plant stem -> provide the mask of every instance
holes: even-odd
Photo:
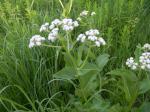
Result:
[[[60,3],[63,9],[64,9],[64,6],[61,0],[59,0]]]
[[[91,47],[88,49],[88,52],[86,57],[83,63],[80,68],[83,68],[86,63],[89,56],[90,51]]]
[[[42,46],[55,48],[62,48],[64,46],[56,46],[50,45],[42,44]]]
[[[67,49],[69,53],[70,44],[69,41],[69,35],[67,31]]]

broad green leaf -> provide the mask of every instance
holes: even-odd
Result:
[[[123,69],[115,69],[117,70],[113,70],[107,73],[107,74],[111,74],[111,75],[123,77],[130,81],[137,81],[138,79],[136,75],[136,74],[129,70]]]
[[[143,94],[150,90],[150,80],[147,79],[142,81],[139,83],[140,88],[139,92],[141,93],[139,94]]]
[[[86,106],[86,107],[89,111],[90,108],[90,111],[88,112],[107,112],[108,108],[109,108],[110,102],[106,101],[99,96],[98,95],[94,97],[91,102],[89,102]]]
[[[138,86],[137,88],[138,82],[137,84],[138,80],[138,79],[135,74],[131,71],[124,69],[116,69],[118,70],[114,70],[108,73],[108,74],[112,74],[111,75],[116,77],[120,77],[119,81],[117,81],[121,83],[119,84],[122,90],[125,94],[125,97],[128,102],[134,102],[135,98],[136,99],[138,92]]]
[[[141,105],[140,110],[140,112],[150,112],[150,102],[145,102]]]
[[[78,74],[80,82],[80,84],[81,88],[85,88],[86,87],[89,82],[90,84],[90,81],[92,81],[94,77],[95,79],[96,74],[98,73],[98,69],[96,65],[94,64],[87,63],[83,68],[78,70]]]
[[[92,75],[93,74],[96,72],[97,73],[98,72],[98,68],[97,65],[90,63],[86,63],[83,68],[79,68],[78,71],[78,75],[81,76],[88,74],[89,74],[90,71]]]
[[[89,63],[87,64],[83,67],[84,68],[78,70],[78,78],[80,83],[79,87],[80,85],[80,88],[77,93],[81,95],[83,92],[84,94],[84,96],[88,96],[92,91],[94,91],[97,86],[97,83],[96,78],[98,73],[98,69],[96,65],[95,64],[91,64]]]
[[[103,55],[99,55],[96,60],[96,64],[97,64],[100,70],[101,71],[107,63],[109,60],[109,55],[107,54],[101,54]]]
[[[76,67],[76,62],[72,55],[71,55],[68,53],[64,53],[64,56],[65,66],[70,67]]]
[[[66,67],[64,68],[58,72],[54,74],[55,79],[56,78],[67,79],[68,80],[75,79],[76,74],[77,72],[74,68],[70,67]]]

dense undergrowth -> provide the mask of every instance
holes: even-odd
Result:
[[[96,14],[90,22],[88,27],[84,26],[73,31],[72,36],[74,39],[78,36],[79,32],[84,32],[90,28],[97,28],[103,32],[103,36],[107,43],[105,47],[91,50],[97,56],[104,53],[109,54],[110,58],[107,64],[97,77],[99,85],[96,89],[96,92],[89,99],[85,100],[78,96],[74,87],[74,83],[79,84],[78,80],[69,81],[62,79],[57,79],[52,76],[65,66],[65,62],[63,54],[57,54],[60,52],[54,48],[41,47],[30,49],[28,46],[30,37],[39,32],[40,25],[46,22],[50,22],[56,18],[64,17],[62,15],[63,10],[59,0],[2,0],[0,3],[0,73],[0,112],[149,112],[150,106],[150,89],[149,72],[141,71],[133,71],[128,69],[125,64],[127,57],[134,56],[134,52],[138,43],[142,46],[146,43],[150,43],[150,0],[74,0],[71,11],[68,15],[71,18],[77,18],[83,9],[96,12]],[[67,4],[68,0],[62,0],[62,4]],[[139,87],[141,91],[139,93]],[[139,79],[139,74],[141,74]]]

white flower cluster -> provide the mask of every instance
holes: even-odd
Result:
[[[44,40],[45,42],[45,38],[40,36],[41,35],[36,35],[32,36],[31,40],[30,38],[29,48],[31,48],[35,46],[40,46],[41,45]]]
[[[79,26],[78,22],[76,21],[71,20],[73,19],[63,19],[62,22],[62,26],[63,30],[68,31],[72,31],[74,28]]]
[[[49,27],[50,30],[55,29],[53,28],[59,27],[62,23],[62,21],[58,19],[56,19],[52,21],[50,26]]]
[[[150,44],[146,43],[145,45],[144,43],[143,50],[146,51],[150,51]]]
[[[96,13],[94,12],[92,12],[91,15],[92,16],[96,15]]]
[[[139,64],[135,62],[133,57],[131,57],[127,59],[126,64],[127,66],[133,70],[137,69],[138,65]]]
[[[106,44],[105,40],[101,37],[99,37],[97,36],[101,33],[96,29],[92,29],[90,30],[85,32],[85,34],[81,34],[77,37],[77,41],[79,41],[83,43],[84,42],[87,40],[94,42],[97,47],[101,47],[99,46],[104,45]]]
[[[58,39],[59,35],[58,34],[60,29],[61,29],[67,32],[74,30],[74,28],[79,26],[79,25],[78,21],[82,19],[80,17],[84,17],[88,15],[91,15],[92,16],[96,14],[95,12],[88,13],[90,12],[85,10],[81,12],[79,18],[78,19],[74,21],[74,20],[69,18],[65,18],[60,20],[61,19],[56,19],[51,22],[52,23],[45,22],[47,23],[42,24],[39,30],[40,32],[44,32],[45,31],[49,32],[48,37],[48,41],[49,39],[52,43],[53,42]],[[84,33],[86,34],[80,34],[78,37],[77,41],[79,41],[84,42],[86,39],[94,42],[96,46],[104,45],[106,44],[103,38],[101,37],[96,37],[99,35],[99,31],[95,29],[92,29],[86,32]],[[32,48],[34,46],[40,46],[41,44],[45,39],[46,38],[39,36],[41,35],[34,35],[30,40],[29,47]]]
[[[85,34],[81,34],[77,37],[77,41],[79,41],[84,42],[86,38],[86,35]]]
[[[90,11],[84,10],[80,13],[80,16],[76,19],[79,21],[83,20],[82,19],[82,17],[87,17],[89,15],[93,16],[96,15],[96,12],[90,12],[92,13],[88,12]]]
[[[53,42],[58,38],[58,34],[59,28],[56,28],[52,29],[53,30],[49,33],[48,37],[48,41],[49,39],[52,43]]]
[[[66,18],[62,20],[56,19],[53,21],[52,22],[50,26],[49,27],[50,30],[52,30],[57,27],[61,26],[63,30],[67,31],[71,31],[75,29],[74,28],[79,26],[78,22],[76,21],[72,21],[74,20]]]
[[[89,12],[90,11],[84,10],[80,13],[81,18],[82,17],[84,17],[88,16]],[[97,14],[95,12],[90,12],[92,13],[89,15],[93,16]]]
[[[134,57],[132,57],[128,59],[127,58],[126,64],[128,67],[134,70],[138,68],[140,68],[144,70],[150,70],[150,51],[149,53],[150,48],[150,44],[146,44],[141,48],[143,48],[145,52],[143,52],[139,58],[138,62],[136,64],[135,62],[133,58]]]
[[[41,24],[40,31],[40,32],[47,31],[49,27],[49,23],[48,22],[44,23],[42,26]]]
[[[146,69],[150,70],[150,52],[146,52],[142,53],[142,54],[139,59],[140,64],[141,68],[142,69]]]
[[[61,28],[65,31],[70,31],[74,30],[74,28],[79,26],[79,25],[77,21],[73,21],[72,19],[68,19],[66,18],[62,20],[56,19],[53,21],[52,21],[50,26],[49,27],[49,28],[51,31],[48,36],[48,40],[52,41],[53,43],[58,37],[59,28],[57,27],[63,27]]]
[[[88,15],[89,11],[83,10],[80,14],[81,17],[84,17]]]

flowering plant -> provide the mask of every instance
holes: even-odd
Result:
[[[146,95],[150,89],[150,44],[146,43],[142,48],[141,45],[138,45],[134,53],[135,57],[131,57],[127,59],[126,63],[125,63],[129,69],[122,68],[120,69],[113,70],[106,74],[112,75],[109,77],[113,78],[117,85],[119,85],[119,88],[116,88],[116,90],[119,89],[118,95],[119,94],[122,92],[125,96],[125,97],[127,104],[127,108],[128,106],[127,112],[131,110],[132,106],[137,102],[138,95],[139,96],[143,94]]]
[[[75,20],[69,18],[57,19],[53,20],[50,24],[47,22],[42,25],[40,29],[40,32],[48,35],[46,39],[45,37],[39,35],[35,35],[30,39],[29,48],[31,48],[37,46],[43,46],[50,47],[58,49],[60,49],[60,53],[62,53],[64,58],[65,64],[64,68],[54,74],[54,78],[57,78],[70,81],[72,82],[76,89],[75,90],[76,95],[85,101],[88,101],[95,91],[98,91],[99,84],[97,78],[100,72],[107,63],[109,60],[109,55],[107,54],[99,54],[99,56],[95,56],[94,50],[105,45],[106,45],[106,43],[102,36],[100,31],[97,29],[90,29],[86,31],[81,33],[76,37],[74,37],[74,30],[81,26],[82,27],[83,20],[87,18],[88,16],[93,17],[96,13],[94,12],[84,11],[80,13],[79,17]],[[74,83],[74,81],[80,82],[78,83]]]
[[[133,57],[128,58],[126,62],[126,65],[130,68],[134,70],[138,69],[142,69],[148,71],[150,71],[150,44],[146,43],[143,47],[138,46],[137,49],[135,53],[136,56],[135,59],[136,57],[135,61]]]

